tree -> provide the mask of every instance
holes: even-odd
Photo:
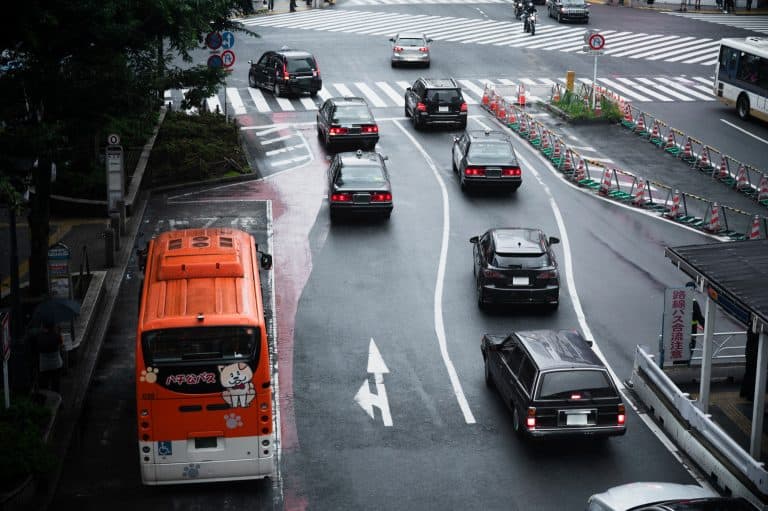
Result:
[[[39,297],[48,291],[46,259],[48,245],[52,162],[62,173],[79,171],[100,172],[99,157],[104,133],[116,120],[156,113],[162,99],[162,91],[169,88],[188,88],[190,104],[197,106],[224,83],[225,71],[193,64],[192,51],[203,47],[206,34],[213,30],[231,30],[257,36],[230,19],[233,13],[242,12],[244,0],[59,0],[55,2],[28,0],[6,12],[4,30],[0,35],[0,51],[4,60],[13,64],[0,71],[0,93],[6,93],[0,109],[0,171],[31,176],[31,199],[29,205],[30,244],[30,295]]]

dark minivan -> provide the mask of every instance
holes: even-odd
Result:
[[[257,62],[249,61],[250,67],[248,77],[249,87],[262,88],[273,91],[275,96],[281,96],[289,94],[300,94],[307,93],[314,97],[322,87],[322,82],[318,65],[314,56],[307,51],[291,49],[285,47],[277,51],[266,51]]]
[[[486,384],[495,387],[513,414],[513,427],[516,432],[527,437],[580,436],[606,437],[625,434],[625,406],[608,369],[592,349],[592,344],[575,331],[565,330],[531,330],[513,332],[506,335],[485,334],[481,340],[481,350],[484,361]]]

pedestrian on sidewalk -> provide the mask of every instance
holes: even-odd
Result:
[[[698,11],[701,10],[701,0],[694,0],[694,9]]]
[[[747,332],[745,350],[745,367],[744,374],[740,388],[740,396],[750,401],[753,401],[757,367],[757,353],[758,349],[759,335],[749,328]]]
[[[752,0],[746,0],[746,10],[751,12]]]
[[[679,11],[680,12],[687,12],[687,0],[683,0],[681,1],[681,5]]]
[[[267,0],[267,7],[269,11],[273,11],[274,9],[274,0]]]
[[[290,0],[289,6],[290,8],[290,12],[295,12],[296,10],[296,0]]]
[[[321,0],[312,0],[313,3],[312,7],[315,8],[320,8],[321,6]]]
[[[61,355],[61,351],[63,347],[63,340],[54,323],[47,321],[43,323],[42,328],[33,339],[33,347],[38,359],[38,382],[39,388],[53,391],[59,393],[60,389],[61,374],[63,366],[63,359]]]

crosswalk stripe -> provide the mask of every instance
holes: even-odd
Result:
[[[645,54],[648,50],[648,48],[644,46],[639,46],[641,47],[636,47],[627,51],[622,51],[617,53],[613,53],[612,56],[617,57],[622,57],[639,54]],[[653,46],[655,47],[660,44],[660,43],[679,38],[676,36],[668,36],[660,38],[657,36],[652,36],[657,39],[653,42]]]
[[[385,82],[376,82],[377,87],[378,87],[398,106],[404,106],[404,99],[403,95],[399,94],[393,89]]]
[[[307,110],[316,110],[318,107],[314,100],[311,98],[305,97],[301,97],[300,100],[302,104],[305,108]]]
[[[640,91],[663,102],[670,102],[674,100],[649,88],[638,84],[634,84],[631,80],[622,77],[618,77],[615,79],[624,84]]]
[[[266,101],[262,92],[257,89],[249,88],[248,91],[254,104],[255,104],[258,112],[266,112],[270,111],[269,105]]]
[[[661,90],[665,94],[672,97],[682,101],[695,101],[695,100],[680,93],[672,87],[668,86],[663,87],[658,85],[653,81],[647,78],[640,77],[636,80],[647,85],[650,87],[655,87]]]
[[[658,77],[657,80],[662,83],[663,83],[672,88],[680,91],[684,93],[704,101],[714,101],[715,99],[711,94],[709,95],[702,94],[692,89],[692,87],[687,87],[682,84],[676,82],[672,80],[668,79],[664,77]],[[682,99],[685,101],[691,101],[691,99]]]
[[[294,111],[295,109],[289,98],[281,97],[275,97],[275,99],[280,107],[283,111]]]
[[[223,113],[223,111],[218,96],[214,95],[206,99],[206,106],[209,112]]]
[[[665,12],[665,14],[682,17],[693,20],[706,22],[754,31],[759,33],[768,34],[768,16],[762,15],[747,16],[730,14],[703,14],[693,13]]]
[[[356,95],[344,84],[340,83],[334,83],[333,86],[340,94],[342,96],[347,97],[351,97]]]
[[[246,113],[246,109],[241,97],[236,88],[227,87],[225,90],[227,98],[229,102],[232,106],[234,115],[242,115]]]
[[[613,80],[605,78],[598,78],[598,81],[606,85],[610,88],[618,92],[622,93],[632,100],[645,101],[651,101],[651,99],[636,93]]]
[[[387,103],[381,99],[381,97],[372,89],[366,84],[362,82],[355,82],[356,87],[361,90],[367,99],[372,103],[374,107],[386,107]]]
[[[322,103],[328,99],[333,96],[333,94],[329,92],[327,88],[323,85],[319,92],[318,90],[318,95],[321,99]]]

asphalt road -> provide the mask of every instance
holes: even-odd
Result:
[[[253,98],[246,85],[247,58],[283,44],[310,49],[318,56],[325,84],[376,85],[384,106],[374,108],[382,132],[378,151],[388,155],[396,207],[389,222],[330,224],[325,195],[326,152],[315,138],[314,111],[301,100],[274,101],[266,91],[268,110],[253,100],[237,115],[250,156],[265,180],[154,196],[143,220],[146,235],[177,226],[236,225],[267,241],[265,211],[272,212],[281,445],[281,472],[276,481],[162,489],[140,487],[134,425],[132,353],[137,285],[134,267],[126,277],[105,352],[98,367],[79,442],[72,447],[54,505],[123,509],[361,509],[582,509],[588,496],[617,484],[640,480],[694,482],[694,477],[639,412],[629,411],[627,435],[604,442],[558,442],[529,445],[514,437],[509,412],[484,383],[479,345],[481,334],[523,328],[577,328],[591,337],[621,383],[630,373],[635,345],[655,343],[660,330],[664,289],[684,284],[684,277],[663,256],[663,247],[716,241],[703,234],[600,198],[569,185],[525,143],[518,144],[525,174],[523,186],[513,195],[462,194],[450,166],[451,131],[414,132],[395,100],[378,83],[412,82],[420,73],[472,80],[527,77],[559,77],[573,69],[580,76],[591,76],[593,61],[589,57],[561,51],[438,40],[431,70],[389,69],[387,36],[325,29],[256,26],[262,39],[243,41],[226,97]],[[564,240],[555,249],[564,275],[561,307],[555,314],[532,310],[480,312],[475,304],[469,237],[497,225],[538,226]],[[591,28],[711,39],[713,26],[660,13],[595,6]],[[513,22],[508,4],[464,4],[441,5],[349,6],[348,10]],[[607,76],[709,76],[712,68],[699,63],[601,57],[599,74]],[[729,126],[697,117],[708,108],[728,117],[716,103],[699,101],[669,105],[648,102],[675,122],[705,130],[699,137],[727,141]],[[756,159],[763,154],[759,140],[749,137],[733,143],[733,151]],[[470,127],[495,126],[478,106],[472,105]],[[372,349],[382,356],[387,371],[368,372]],[[744,34],[742,28],[718,27],[718,36]],[[537,37],[544,37],[553,21],[543,17]],[[352,15],[341,2],[329,16]],[[764,137],[762,124],[739,125]],[[360,403],[369,403],[378,395],[371,417]],[[600,146],[601,140],[584,138],[582,144]],[[349,26],[362,30],[362,20],[354,18]]]

